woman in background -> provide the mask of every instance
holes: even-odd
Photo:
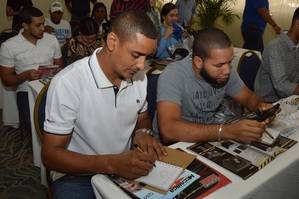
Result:
[[[96,21],[89,17],[87,17],[80,22],[79,29],[79,35],[71,38],[68,43],[67,46],[67,58],[66,63],[67,65],[73,63],[73,62],[86,56],[90,56],[96,48],[103,45],[103,43],[101,39],[98,34],[99,30],[99,29],[98,25]]]
[[[108,33],[109,29],[109,22],[107,16],[107,11],[106,6],[101,2],[99,2],[94,5],[91,15],[91,18],[95,20],[97,22],[99,29],[99,35],[104,36]]]
[[[182,27],[177,24],[178,20],[178,10],[175,4],[171,3],[166,3],[162,8],[160,13],[161,21],[162,24],[160,29],[160,33],[161,37],[159,43],[156,55],[156,58],[160,59],[164,59],[169,58],[172,54],[173,53],[171,49],[173,49],[174,50],[176,45],[182,44],[182,34],[183,30]]]

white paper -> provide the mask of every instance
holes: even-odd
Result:
[[[183,171],[183,168],[160,161],[156,161],[155,163],[156,167],[153,167],[153,168],[150,173],[146,176],[141,177],[137,179],[136,180],[136,181],[141,182],[159,189],[167,191]]]

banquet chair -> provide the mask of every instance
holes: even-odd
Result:
[[[158,79],[160,74],[154,74],[155,69],[160,69],[154,66],[152,69],[147,72],[148,83],[147,86],[147,97],[146,97],[148,104],[148,108],[149,114],[151,118],[152,122],[154,117],[156,109],[157,89],[157,85]]]
[[[45,118],[45,111],[47,94],[49,83],[47,83],[41,90],[38,95],[35,102],[34,107],[33,118],[34,116],[34,124],[36,131],[38,137],[40,142],[42,142],[43,134],[43,130]],[[52,182],[50,175],[50,172],[47,168],[46,170],[46,175],[48,187],[47,198],[52,198],[51,186]]]
[[[248,88],[252,91],[254,91],[254,83],[256,76],[257,73],[261,63],[261,61],[259,57],[256,52],[250,50],[245,52],[244,52],[240,58],[237,69],[237,73],[238,72],[240,77]]]

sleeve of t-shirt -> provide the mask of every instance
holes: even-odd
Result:
[[[168,68],[165,69],[165,70],[160,76],[158,80],[157,91],[157,102],[162,101],[169,101],[180,105],[181,103],[182,95],[183,79],[181,76],[180,72],[176,70]],[[166,66],[169,67],[171,66]]]
[[[232,97],[238,94],[244,86],[245,85],[243,81],[241,79],[238,73],[234,70],[232,70],[230,76],[230,78],[227,84],[226,90],[226,94],[231,97]]]
[[[77,117],[79,106],[79,91],[73,88],[70,82],[62,78],[58,79],[54,78],[51,83],[47,93],[47,100],[45,113],[45,117],[44,128],[47,132],[55,134],[67,134],[71,133],[74,127],[74,123]]]
[[[7,47],[6,43],[4,43],[1,45],[0,52],[0,65],[6,67],[14,67],[14,57],[12,53],[11,52],[9,47]]]
[[[54,52],[54,59],[58,59],[62,57],[61,49],[58,41],[56,37],[54,39],[54,49],[55,47]]]
[[[261,8],[267,8],[267,5],[266,0],[255,0],[253,1],[252,1],[254,5],[255,10],[256,9]]]

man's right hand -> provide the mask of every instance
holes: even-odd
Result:
[[[52,34],[54,32],[54,28],[48,25],[47,25],[45,26],[44,27],[44,32],[46,32],[50,34]]]
[[[255,120],[244,119],[232,124],[227,125],[227,129],[225,126],[224,129],[226,128],[232,139],[239,140],[245,142],[257,141],[261,138],[263,133],[265,130],[266,126],[266,122],[259,122]]]
[[[145,176],[150,172],[154,165],[155,160],[153,155],[150,154],[145,152],[141,152],[137,150],[133,150],[116,155],[113,157],[111,162],[110,162],[112,170],[112,174],[115,174],[128,179],[135,179],[142,176]]]

